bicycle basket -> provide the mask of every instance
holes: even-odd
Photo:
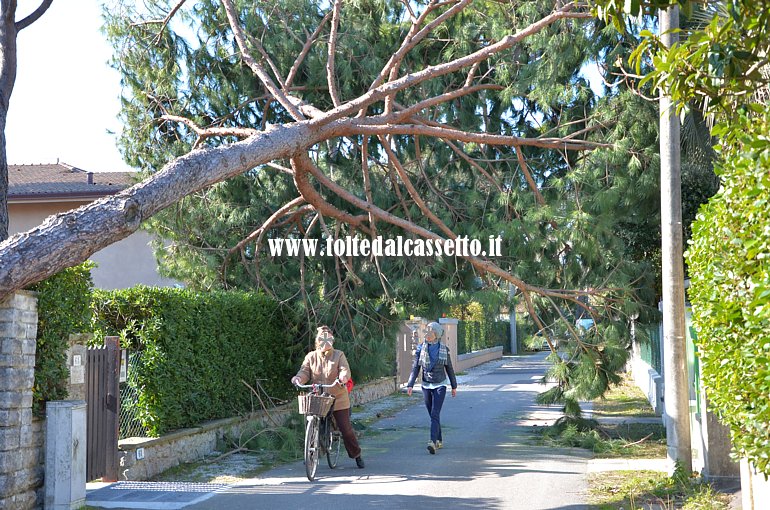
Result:
[[[310,393],[308,394],[303,394],[298,396],[299,410],[299,414],[304,414],[325,416],[331,408],[335,399],[331,396],[318,395]]]

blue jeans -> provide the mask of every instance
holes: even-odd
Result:
[[[424,402],[431,419],[431,442],[443,441],[440,422],[440,413],[446,394],[446,386],[441,386],[434,389],[429,389],[423,388]]]

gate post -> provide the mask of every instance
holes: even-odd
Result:
[[[104,342],[107,349],[107,364],[106,371],[107,375],[106,398],[105,406],[107,411],[106,427],[107,441],[105,474],[102,478],[102,482],[114,482],[118,481],[119,465],[119,454],[118,450],[119,432],[119,391],[120,355],[119,336],[107,336]]]

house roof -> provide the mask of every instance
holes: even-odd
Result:
[[[8,165],[9,183],[8,202],[21,201],[46,201],[54,199],[93,199],[107,195],[112,195],[136,183],[136,174],[131,172],[90,172],[62,162],[50,164]]]

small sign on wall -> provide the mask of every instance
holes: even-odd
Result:
[[[73,366],[70,367],[70,384],[83,384],[85,381],[85,368],[82,364],[80,365],[75,365],[73,362]],[[80,356],[74,356],[77,358]]]
[[[125,349],[121,350],[120,359],[119,382],[123,383],[127,381],[128,351]]]

